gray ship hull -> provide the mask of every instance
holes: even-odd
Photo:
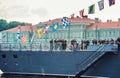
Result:
[[[85,51],[87,52],[57,52],[59,51],[54,52],[42,51],[43,52],[37,51],[38,52],[31,51],[33,52],[27,51],[3,51],[1,52],[0,53],[0,69],[5,73],[9,73],[26,74],[33,74],[50,75],[56,75],[71,76],[75,76],[77,74],[81,71],[82,67],[80,67],[80,64],[92,54],[93,54],[92,50],[91,52]]]
[[[86,70],[82,73],[81,74],[85,76],[98,76],[103,77],[116,78],[120,78],[120,53],[116,54],[112,53],[107,53],[103,56],[101,56],[103,57],[98,60],[93,64]]]
[[[70,76],[76,76],[76,77],[80,75],[81,76],[94,76],[107,77],[118,78],[120,77],[119,73],[120,67],[120,55],[118,52],[117,54],[110,51],[110,52],[105,51],[105,49],[104,48],[105,53],[103,51],[68,51],[69,52],[65,51],[1,51],[0,54],[0,68],[4,73],[21,74],[34,74],[45,75]],[[101,55],[101,53],[104,53],[104,54]],[[94,59],[89,59],[92,58]],[[98,57],[100,58],[97,58]],[[89,63],[90,62],[92,63]],[[85,65],[87,66],[84,66]]]

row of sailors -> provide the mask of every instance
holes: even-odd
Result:
[[[59,48],[60,52],[62,50],[66,50],[67,48],[67,40],[62,39],[60,40],[52,40],[54,39],[50,40],[50,48],[51,52],[53,50],[58,50]],[[87,49],[87,48],[90,44],[91,43],[87,40],[82,40],[80,44],[76,41],[78,40],[73,39],[75,40],[71,40],[71,42],[69,46],[69,49],[72,50],[83,50]],[[92,41],[92,45],[98,45],[109,44],[113,44],[118,42],[113,40],[114,39],[106,40],[99,40],[93,39]]]
[[[52,40],[54,39],[50,40],[50,50],[53,51],[51,50],[55,50],[59,49],[61,51],[62,50],[66,50],[67,46],[67,41],[65,40],[60,39],[62,40]]]
[[[50,40],[50,48],[51,52],[53,50],[60,50],[60,51],[68,49],[67,48],[67,40],[62,39],[56,40],[52,40],[54,39]],[[76,41],[78,40],[73,39],[75,40],[71,40],[71,43],[68,48],[71,50],[80,50],[81,49],[82,50],[87,49],[88,45],[89,47],[90,42],[87,40],[82,40],[80,44]],[[117,41],[112,40],[114,39],[106,40],[98,40],[98,41],[95,39],[93,39],[92,42],[93,45],[97,45],[108,44],[110,43],[111,44],[117,43]],[[40,44],[40,48],[42,51],[42,47]],[[26,48],[25,46],[24,48]]]
[[[92,44],[95,45],[108,44],[114,44],[115,43],[116,45],[117,41],[115,41],[111,38],[110,40],[98,40],[94,39],[92,40]]]

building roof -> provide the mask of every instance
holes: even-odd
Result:
[[[73,23],[77,22],[75,23],[79,22],[86,23],[91,23],[91,25],[87,28],[88,30],[93,29],[97,28],[96,27],[100,29],[104,29],[113,28],[120,28],[120,21],[112,22],[98,22],[94,23],[96,22],[92,19],[86,18],[75,18],[73,19],[69,18],[69,20],[68,18],[69,22]],[[36,30],[36,25],[32,26],[20,26],[21,30],[21,31],[25,31]],[[41,22],[41,24],[51,24],[55,22],[63,23],[61,22],[62,18],[58,18],[56,19],[44,22]],[[2,31],[5,32],[3,31],[7,32],[8,31],[13,32],[17,32],[19,28],[20,27],[17,27],[13,28],[6,30]]]
[[[68,18],[68,22],[71,23],[80,23],[78,22],[87,23],[95,23],[95,20],[88,18],[83,18],[77,17],[79,18]],[[40,24],[53,24],[55,22],[60,22],[58,23],[62,24],[62,18],[58,18],[44,22],[40,22]]]
[[[117,22],[97,22],[88,27],[87,29],[95,29],[96,27],[102,29],[117,28],[120,28],[120,22],[116,21]]]
[[[69,23],[76,23],[80,22],[85,23],[95,23],[95,20],[88,18],[83,18],[77,17],[79,18],[75,18],[71,19],[73,18],[68,18]],[[39,23],[42,24],[49,24],[47,25],[52,24],[55,22],[60,22],[58,23],[62,24],[62,18],[58,18],[44,22]],[[20,26],[22,32],[23,31],[29,31],[33,29],[34,30],[36,30],[36,26],[35,25],[33,26]],[[14,32],[18,31],[19,27],[14,27],[16,28],[7,29],[9,30],[5,30],[2,32],[9,32],[7,31]]]
[[[13,28],[12,28],[4,31],[7,32],[14,32],[18,31],[19,27],[20,29],[21,31],[25,31],[36,30],[36,26],[20,26]]]

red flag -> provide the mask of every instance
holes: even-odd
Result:
[[[48,30],[50,26],[48,26],[44,28],[44,32],[43,32],[45,35]]]
[[[72,14],[71,17],[71,19],[74,19],[74,14]]]
[[[27,36],[25,35],[23,36],[22,37],[22,43],[25,44],[27,43]]]
[[[79,11],[80,16],[83,17],[84,15],[84,8],[83,10]]]

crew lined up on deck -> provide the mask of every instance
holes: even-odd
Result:
[[[63,50],[66,50],[67,46],[67,41],[62,39],[58,40],[52,40],[54,39],[50,40],[50,48],[51,52],[53,50],[61,50],[59,51]]]
[[[72,39],[70,45],[68,45],[69,50],[73,50],[77,51],[82,50],[86,50],[89,45],[90,45],[90,41],[88,40],[81,40],[81,43],[78,43],[77,40],[73,39],[73,41]],[[67,48],[67,41],[63,39],[57,40],[58,39],[54,40],[52,40],[54,39],[50,40],[50,49],[51,51],[56,50],[65,51]],[[99,40],[93,39],[92,41],[92,45],[97,45],[110,44],[117,44],[117,41],[114,41],[112,38],[108,40]]]
[[[93,45],[97,45],[112,44],[118,44],[118,51],[120,51],[120,38],[117,39],[117,40],[113,40],[112,38],[108,40],[104,39],[106,40],[99,40],[93,39],[91,44],[90,43],[90,41],[86,40],[81,40],[80,44],[76,39],[71,40],[70,44],[69,42],[68,44],[67,40],[61,39],[54,39],[56,40],[52,39],[51,38],[50,43],[49,48],[47,45],[47,49],[49,49],[51,51],[65,51],[69,50],[76,51],[84,50],[88,49],[88,46],[91,45],[92,44]],[[20,44],[19,46],[19,44],[15,46],[9,45],[7,45],[2,48],[6,49],[10,49],[14,50],[15,49],[19,49]],[[38,45],[33,46],[31,45],[30,47],[26,45],[25,44],[22,48],[21,46],[21,49],[27,50],[31,49],[36,48],[38,47]],[[43,49],[44,51],[44,45],[43,47],[42,43],[40,43],[39,46],[38,50],[39,48],[41,52]]]
[[[112,38],[108,40],[99,40],[93,39],[92,42],[93,45],[97,45],[108,44],[112,44],[116,43],[116,40],[115,42]]]

